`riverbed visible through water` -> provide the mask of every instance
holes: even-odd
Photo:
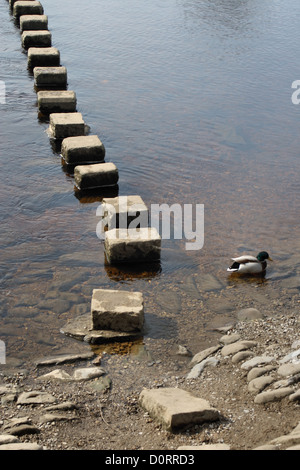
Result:
[[[204,246],[197,250],[186,250],[186,239],[163,240],[160,265],[144,264],[137,269],[108,266],[105,262],[103,241],[96,237],[97,209],[103,197],[101,191],[81,198],[75,190],[73,175],[63,166],[60,155],[47,134],[48,123],[38,118],[37,99],[32,75],[27,69],[27,56],[21,45],[20,31],[15,24],[7,0],[0,0],[1,85],[6,84],[0,102],[1,203],[0,210],[0,340],[6,345],[6,361],[14,366],[41,356],[84,350],[90,347],[60,334],[65,323],[89,310],[93,288],[123,289],[143,292],[145,305],[145,340],[163,350],[184,343],[195,349],[209,343],[215,328],[234,321],[238,309],[251,306],[271,314],[279,308],[284,309],[288,298],[297,303],[300,286],[299,201],[299,138],[300,106],[292,83],[300,79],[298,55],[300,7],[299,1],[267,0],[186,0],[142,1],[98,0],[65,2],[42,0],[52,36],[52,44],[60,50],[61,62],[68,70],[68,89],[75,91],[79,110],[92,133],[98,135],[106,148],[106,161],[113,161],[119,169],[118,195],[140,195],[148,206],[155,204],[204,206]],[[262,250],[268,251],[274,260],[263,279],[232,280],[226,271],[231,257],[245,253],[255,255]]]

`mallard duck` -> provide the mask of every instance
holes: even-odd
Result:
[[[231,258],[234,262],[226,271],[233,273],[250,274],[254,274],[265,273],[267,266],[267,260],[273,261],[269,255],[266,251],[263,251],[258,253],[257,257],[249,255],[245,255],[235,258]]]

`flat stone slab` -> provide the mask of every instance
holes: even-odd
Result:
[[[16,1],[13,6],[13,16],[14,16],[18,19],[23,15],[43,15],[44,11],[42,4],[38,1],[34,1],[33,0],[29,1]]]
[[[94,189],[101,187],[108,187],[117,185],[119,177],[118,174],[118,170],[115,164],[110,162],[108,163],[103,163],[88,165],[80,165],[75,167],[74,172],[74,176],[75,186],[80,190]]]
[[[33,70],[34,77],[34,81],[36,86],[41,88],[46,87],[61,87],[66,88],[67,84],[67,69],[63,65],[58,67],[35,67]]]
[[[30,47],[28,50],[28,68],[33,69],[34,67],[41,66],[52,67],[52,66],[56,67],[60,65],[60,53],[58,49],[54,47]]]
[[[109,264],[128,263],[151,262],[155,262],[160,259],[161,245],[161,237],[155,228],[149,227],[150,228],[130,229],[112,229],[105,232],[105,251],[107,260]]]
[[[148,209],[142,198],[138,195],[131,195],[127,196],[120,196],[113,198],[102,198],[103,217],[105,218],[105,223],[109,230],[115,228],[127,228],[132,225],[143,227],[148,227],[149,217]]]
[[[24,392],[19,395],[17,402],[18,405],[28,405],[43,404],[47,404],[54,403],[56,400],[53,396],[46,392],[36,391],[31,391],[29,392]]]
[[[175,430],[189,425],[215,421],[220,418],[220,414],[216,409],[211,407],[207,401],[201,398],[196,397],[187,391],[177,388],[160,388],[158,389],[146,389],[141,392],[139,399],[140,404],[149,414],[153,418],[159,422],[169,430]]]
[[[50,90],[48,91],[40,91],[37,93],[38,105],[38,110],[44,114],[48,114],[60,112],[76,112],[77,101],[75,91],[63,90]]]
[[[23,15],[19,17],[20,30],[23,34],[24,31],[35,31],[48,30],[48,19],[47,15]]]
[[[24,31],[21,36],[21,40],[23,48],[27,49],[31,47],[51,47],[52,43],[52,37],[51,33],[47,30],[41,30],[37,31]]]
[[[97,135],[90,135],[86,136],[82,135],[80,136],[70,137],[63,139],[61,150],[61,154],[65,162],[68,164],[76,165],[79,164],[100,163],[104,161],[105,155],[105,148],[103,144]]]
[[[89,313],[77,317],[68,322],[65,326],[61,328],[60,332],[65,335],[74,339],[85,342],[91,344],[104,344],[108,343],[117,342],[127,341],[139,338],[143,332],[129,332],[109,330],[93,330],[92,325],[91,314]]]
[[[68,137],[76,136],[80,136],[84,135],[85,131],[85,123],[82,117],[82,114],[74,112],[75,113],[54,113],[50,114],[50,121],[49,132],[51,136],[56,139],[64,139]]]
[[[93,292],[91,304],[92,324],[92,328],[96,330],[101,329],[123,331],[127,332],[141,330],[144,322],[144,306],[142,293],[126,291],[101,289],[94,289]]]

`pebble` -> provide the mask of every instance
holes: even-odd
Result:
[[[254,379],[263,375],[264,375],[273,370],[277,367],[274,366],[267,366],[263,367],[253,367],[248,373],[247,377],[247,381],[249,382]]]
[[[250,393],[259,393],[269,385],[275,381],[275,378],[270,376],[261,376],[250,381],[248,385],[248,389]]]
[[[286,387],[275,390],[272,390],[259,393],[259,394],[255,396],[254,402],[258,404],[262,404],[277,401],[293,393],[294,389],[291,387]]]
[[[56,400],[53,396],[46,392],[35,391],[32,391],[28,392],[22,392],[18,398],[17,403],[19,405],[46,404],[54,403]]]
[[[240,351],[232,356],[232,363],[236,364],[241,362],[248,358],[253,356],[253,353],[250,351]]]
[[[23,443],[14,443],[3,445],[0,446],[0,450],[4,450],[3,451],[7,450],[11,450],[16,451],[16,450],[21,451],[30,451],[43,450],[43,446],[40,445],[36,443],[25,443],[21,442]]]
[[[207,367],[208,365],[213,366],[215,366],[219,364],[219,360],[214,357],[210,358],[207,358],[201,362],[196,364],[192,369],[187,376],[187,379],[191,379],[199,377],[206,366]]]
[[[245,370],[249,370],[260,365],[267,364],[275,360],[275,357],[271,356],[257,356],[251,359],[252,360],[247,361],[241,365],[241,368]]]
[[[222,348],[221,352],[222,356],[228,356],[234,354],[243,350],[249,349],[256,346],[258,342],[252,341],[242,340],[236,342],[232,344],[226,345]]]

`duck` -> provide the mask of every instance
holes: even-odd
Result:
[[[272,259],[266,251],[260,251],[256,257],[249,255],[244,255],[236,258],[232,258],[233,263],[230,267],[226,270],[231,273],[250,274],[254,274],[265,273],[267,266],[267,260],[272,261]]]

